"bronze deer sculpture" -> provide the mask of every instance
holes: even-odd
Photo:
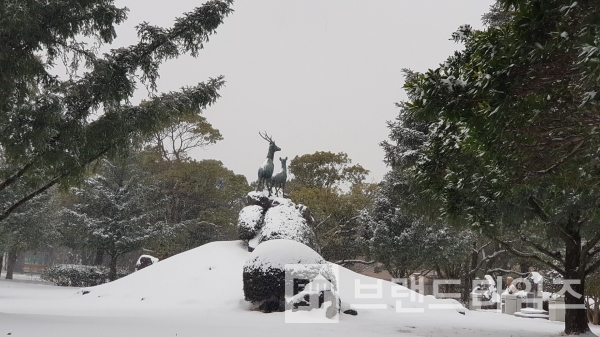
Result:
[[[281,163],[281,169],[276,173],[272,175],[271,180],[271,187],[275,187],[275,195],[277,196],[280,189],[282,192],[282,196],[285,197],[285,186],[287,179],[287,167],[286,163],[288,158],[287,157],[283,158],[280,157],[279,159]]]
[[[274,169],[273,159],[274,157],[274,153],[281,150],[269,136],[265,131],[264,135],[259,132],[259,134],[261,137],[269,142],[269,147],[267,156],[265,160],[259,168],[258,173],[258,178],[257,191],[261,191],[266,185],[270,196],[271,196],[271,186],[270,182]]]

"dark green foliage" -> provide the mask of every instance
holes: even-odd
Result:
[[[0,145],[12,170],[4,175],[0,184],[0,192],[20,181],[26,181],[33,186],[16,196],[4,206],[0,219],[4,219],[19,206],[58,183],[81,182],[87,165],[103,156],[117,153],[130,146],[133,140],[144,139],[181,118],[196,115],[218,98],[218,90],[224,83],[222,76],[176,92],[154,95],[160,63],[186,53],[195,56],[225,17],[232,12],[232,0],[212,0],[177,19],[171,28],[162,28],[143,23],[138,26],[139,43],[126,47],[111,50],[102,56],[98,55],[95,47],[82,42],[83,37],[94,39],[98,44],[111,43],[115,37],[114,25],[126,20],[126,10],[115,7],[112,0],[61,1],[55,0],[43,2],[10,0],[0,3],[0,114]],[[142,106],[132,106],[129,101],[140,82],[153,91],[152,99]],[[69,79],[62,80],[50,74],[56,59],[63,59],[69,71]]]
[[[108,282],[110,270],[106,267],[98,266],[74,265],[54,265],[45,269],[40,276],[42,280],[52,282],[58,286],[85,287],[94,286]],[[129,274],[126,270],[117,269],[117,278],[123,277]]]
[[[600,116],[600,69],[599,0],[575,1],[564,0],[540,1],[530,0],[499,0],[488,20],[489,27],[483,31],[475,31],[464,25],[453,36],[455,41],[464,43],[465,49],[453,55],[437,68],[408,76],[405,86],[408,97],[398,132],[405,133],[400,127],[415,130],[410,121],[426,126],[422,145],[417,148],[416,161],[404,171],[418,188],[417,193],[433,201],[429,211],[460,228],[474,229],[493,238],[506,249],[519,257],[530,258],[555,270],[566,278],[581,280],[581,285],[573,286],[576,292],[583,293],[585,277],[600,266],[599,248],[600,156]],[[565,328],[566,334],[585,333],[588,329],[584,310],[567,310]],[[566,304],[583,304],[583,299],[566,294]]]
[[[159,192],[165,199],[161,205],[163,218],[167,228],[172,229],[172,235],[155,240],[148,247],[154,251],[156,256],[162,259],[216,240],[231,240],[236,238],[236,224],[238,213],[243,205],[243,199],[250,188],[245,177],[226,168],[220,161],[214,160],[165,160],[159,152],[153,151],[147,151],[143,153],[144,159],[143,166],[149,173]]]
[[[272,311],[276,308],[281,311],[285,310],[286,305],[285,300],[286,290],[288,295],[294,295],[298,288],[298,282],[308,283],[320,274],[335,285],[335,277],[329,265],[320,255],[305,245],[289,240],[274,240],[262,243],[254,250],[250,259],[244,264],[243,271],[244,296],[246,300],[258,305],[260,310],[268,312]],[[301,265],[296,267],[291,265]]]
[[[253,269],[248,268],[244,268],[243,275],[243,287],[245,299],[253,303],[265,303],[265,312],[278,311],[282,311],[283,307],[279,304],[284,304],[285,288],[285,270],[269,267],[265,270],[257,268]]]
[[[240,211],[240,213],[237,224],[237,228],[239,239],[246,241],[248,241],[255,237],[259,232],[263,224],[264,218],[264,211],[262,207],[258,205],[249,205]]]
[[[318,151],[313,154],[308,154],[294,157],[289,166],[289,170],[293,177],[293,183],[299,187],[310,188],[318,188],[329,189],[338,188],[342,185],[349,183],[350,185],[361,183],[365,178],[369,171],[363,168],[360,164],[350,165],[352,161],[345,152],[337,153]]]
[[[358,258],[363,252],[363,248],[357,242],[359,224],[357,220],[361,211],[371,205],[375,184],[364,183],[366,176],[369,172],[359,164],[352,165],[352,161],[345,152],[336,153],[321,151],[294,157],[289,166],[289,170],[293,178],[286,186],[290,196],[295,202],[308,206],[314,219],[314,231],[324,257],[331,261],[337,261]]]
[[[117,259],[124,254],[139,249],[150,240],[160,235],[168,235],[164,225],[161,207],[164,203],[164,199],[155,183],[150,179],[149,174],[141,169],[138,156],[133,154],[129,157],[111,161],[103,160],[98,167],[96,174],[86,179],[82,187],[70,189],[70,199],[63,211],[61,231],[64,238],[64,244],[75,249],[82,248],[93,249],[107,253],[110,257],[111,280],[115,280]]]

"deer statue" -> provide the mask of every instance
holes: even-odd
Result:
[[[263,190],[266,184],[269,192],[269,196],[271,196],[271,189],[270,182],[274,169],[273,159],[274,157],[274,153],[281,150],[269,136],[265,131],[264,135],[259,132],[259,134],[261,137],[269,142],[269,147],[267,156],[265,160],[259,168],[258,173],[258,178],[257,191]]]
[[[282,190],[282,196],[285,196],[285,186],[287,179],[287,167],[286,163],[288,158],[286,157],[282,159],[281,156],[279,159],[281,163],[281,169],[276,173],[272,175],[271,180],[271,187],[275,187],[275,195],[277,196],[280,189]]]

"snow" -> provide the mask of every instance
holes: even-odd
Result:
[[[242,292],[242,269],[245,262],[251,255],[241,241],[211,243],[172,257],[113,282],[84,289],[90,293],[83,295],[83,289],[0,280],[0,336],[30,337],[111,336],[117,337],[146,336],[266,336],[305,336],[354,337],[391,335],[402,336],[494,336],[559,336],[564,327],[563,323],[537,319],[525,319],[493,312],[479,311],[466,311],[464,315],[439,306],[455,303],[451,300],[437,300],[430,296],[421,296],[405,288],[386,281],[378,280],[339,267],[339,294],[342,301],[342,311],[353,306],[358,312],[357,316],[341,314],[336,324],[286,324],[285,313],[266,314],[250,310]],[[600,333],[600,329],[592,325],[593,332]],[[413,308],[423,312],[403,310]],[[305,315],[319,314],[311,312]]]
[[[259,241],[262,245],[263,242],[275,239],[288,239],[300,242],[312,248],[316,248],[316,240],[313,233],[306,220],[302,216],[300,212],[302,205],[296,205],[288,199],[284,198],[273,198],[273,206],[268,209],[264,218],[264,224],[259,235],[260,237]]]
[[[151,260],[153,264],[159,262],[159,259],[153,256],[145,254],[144,254],[140,256],[136,264],[139,264],[142,258],[147,258]]]
[[[543,277],[540,273],[536,272],[531,272],[530,275],[531,278],[534,283],[538,284],[542,284],[543,282]]]
[[[159,262],[159,259],[153,256],[149,255],[143,254],[138,259],[135,265],[135,271],[140,271],[137,269],[143,269],[142,264],[142,259],[148,259],[151,261],[150,265],[144,266],[146,267],[150,266]]]
[[[276,239],[288,239],[300,242],[314,249],[319,250],[314,233],[310,227],[305,216],[307,212],[306,206],[293,203],[289,198],[273,197],[269,197],[262,192],[251,192],[247,195],[250,204],[243,208],[239,214],[237,227],[238,229],[239,238],[248,242],[249,251],[251,251],[263,242]]]
[[[238,232],[244,234],[244,239],[246,235],[253,237],[258,233],[262,224],[263,210],[262,206],[256,205],[251,205],[243,208],[240,212],[238,218]]]
[[[481,280],[481,284],[479,284],[472,290],[472,294],[482,294],[485,301],[490,301],[496,303],[501,303],[501,296],[497,293],[496,283],[492,276],[487,274],[484,276],[484,280]]]
[[[262,243],[252,252],[250,257],[245,265],[249,268],[272,268],[284,270],[286,264],[296,264],[300,263],[307,264],[322,264],[326,262],[318,253],[301,243],[286,239],[276,239]]]

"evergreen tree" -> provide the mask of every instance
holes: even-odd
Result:
[[[113,0],[71,0],[31,1],[9,0],[0,3],[0,118],[0,144],[13,171],[7,173],[0,181],[0,193],[6,193],[6,188],[25,180],[30,187],[5,204],[0,214],[0,220],[5,219],[20,206],[58,183],[80,182],[88,164],[106,155],[114,154],[127,147],[134,137],[148,137],[177,119],[196,115],[218,98],[218,90],[223,84],[223,78],[219,77],[179,91],[155,95],[160,63],[187,53],[196,56],[209,37],[231,11],[232,0],[212,0],[177,19],[171,28],[163,28],[144,23],[137,26],[139,42],[130,46],[114,49],[102,55],[97,54],[97,46],[112,43],[116,36],[114,26],[126,20],[126,9],[116,7]],[[143,106],[133,106],[129,101],[140,82],[152,91],[152,96]],[[68,67],[70,78],[61,79],[51,74],[56,61],[62,59]],[[88,39],[95,41],[94,45],[87,44]]]
[[[59,242],[60,238],[59,234],[56,228],[57,219],[57,207],[53,199],[57,189],[53,189],[48,193],[40,195],[34,198],[27,204],[17,210],[0,223],[0,253],[7,252],[6,279],[12,279],[17,260],[19,254],[25,251],[41,249],[49,247]],[[17,185],[12,185],[11,189],[18,187]]]
[[[362,230],[361,235],[367,247],[371,258],[382,264],[382,268],[386,270],[395,278],[408,278],[415,273],[426,274],[433,271],[442,279],[462,279],[462,284],[455,290],[461,290],[463,302],[467,303],[472,281],[481,267],[480,250],[476,250],[473,262],[471,245],[477,240],[477,236],[469,230],[457,230],[436,219],[421,214],[432,206],[427,200],[421,198],[414,181],[404,171],[416,162],[416,148],[423,144],[424,135],[415,124],[405,119],[407,116],[401,115],[397,121],[389,123],[390,131],[390,139],[395,143],[383,142],[382,145],[386,151],[386,162],[392,169],[384,178],[376,189],[373,206],[361,215]],[[406,108],[400,103],[400,108]]]
[[[432,206],[426,213],[434,213],[454,225],[479,231],[493,238],[505,249],[520,257],[530,258],[551,268],[567,279],[573,279],[581,283],[570,285],[576,293],[583,294],[586,277],[600,266],[600,210],[597,205],[600,201],[599,180],[600,174],[599,99],[600,75],[599,2],[595,0],[573,2],[564,0],[541,1],[525,0],[499,0],[496,10],[503,11],[484,31],[474,31],[468,26],[461,27],[452,37],[457,41],[465,44],[465,49],[454,54],[436,69],[408,76],[405,86],[409,99],[401,113],[426,127],[424,141],[416,151],[417,160],[406,172],[418,188],[417,192],[430,198]],[[570,335],[589,331],[585,310],[568,308],[566,313],[565,332]],[[566,304],[583,307],[584,298],[566,292]]]
[[[73,199],[71,205],[63,211],[63,225],[62,230],[65,245],[75,248],[94,248],[101,254],[106,253],[110,258],[109,266],[110,270],[109,277],[111,281],[117,278],[117,260],[123,254],[140,249],[143,245],[159,235],[166,236],[163,214],[161,204],[165,202],[164,197],[160,195],[158,186],[151,181],[149,174],[141,169],[138,156],[133,155],[110,161],[102,159],[97,173],[86,179],[81,187],[74,187],[69,190]]]

